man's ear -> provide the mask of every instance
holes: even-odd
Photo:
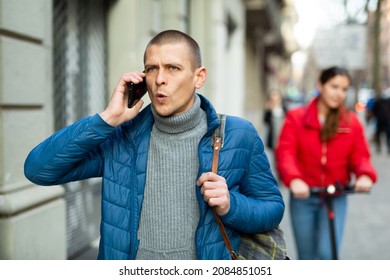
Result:
[[[206,80],[207,75],[207,71],[205,67],[200,67],[195,70],[195,77],[194,79],[195,83],[195,88],[197,89],[201,88],[204,84]]]

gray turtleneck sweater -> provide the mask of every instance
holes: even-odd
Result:
[[[207,131],[207,121],[206,114],[200,107],[200,99],[196,94],[195,103],[189,110],[177,116],[161,117],[152,109],[155,121],[151,134],[148,157],[145,192],[142,206],[138,236],[140,242],[136,259],[155,259],[168,259],[175,260],[196,259],[195,234],[199,218],[199,207],[195,192],[199,166],[198,147],[200,140]]]

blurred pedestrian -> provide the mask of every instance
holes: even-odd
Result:
[[[383,136],[385,136],[385,145],[387,149],[387,152],[390,156],[390,98],[381,97],[376,99],[372,107],[372,117],[376,120],[376,124],[374,138],[375,145],[377,153],[381,153],[382,149]]]
[[[202,66],[199,46],[189,35],[176,30],[167,30],[156,35],[147,45],[144,54],[144,72],[139,71],[123,74],[114,90],[107,108],[99,114],[84,118],[55,133],[32,150],[25,161],[25,175],[31,181],[40,185],[55,185],[95,177],[103,177],[101,235],[98,259],[232,259],[226,247],[212,208],[221,216],[234,250],[238,251],[241,232],[259,232],[271,230],[280,224],[284,211],[284,203],[269,165],[262,141],[252,123],[237,117],[227,116],[224,146],[219,156],[220,174],[211,173],[213,149],[210,145],[214,131],[221,123],[211,103],[203,96],[195,92],[205,84],[207,73],[206,68]],[[151,104],[141,111],[143,100],[128,109],[128,95],[125,90],[126,82],[140,83],[145,80]]]
[[[286,108],[283,102],[283,98],[280,92],[276,90],[272,90],[269,94],[268,99],[266,103],[263,121],[267,126],[266,145],[269,149],[274,150],[280,131],[281,127],[283,123],[286,111]]]
[[[367,101],[365,108],[365,114],[366,130],[366,134],[369,142],[375,142],[375,134],[377,126],[376,120],[373,115],[373,107],[375,103],[375,97],[370,97]]]
[[[332,249],[327,212],[324,206],[324,198],[315,194],[311,194],[310,189],[314,187],[325,187],[331,184],[340,183],[343,187],[351,182],[352,177],[356,178],[354,183],[356,192],[369,192],[376,180],[376,171],[371,163],[369,150],[362,126],[355,114],[347,109],[345,105],[347,90],[350,85],[350,78],[346,69],[336,67],[332,67],[322,71],[317,84],[319,95],[312,100],[308,105],[292,110],[287,113],[276,150],[276,162],[279,174],[283,182],[290,189],[290,212],[295,241],[299,259],[332,259]],[[339,252],[342,240],[347,209],[347,199],[345,194],[340,193],[334,200],[335,222],[335,229],[337,244],[337,250]]]

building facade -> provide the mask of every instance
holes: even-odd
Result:
[[[72,123],[82,117],[103,111],[122,72],[142,69],[144,48],[152,36],[165,29],[178,29],[188,33],[197,40],[201,48],[204,65],[208,70],[207,84],[199,91],[212,101],[219,112],[245,117],[252,121],[261,132],[261,115],[268,86],[283,86],[284,80],[279,77],[289,77],[289,57],[292,43],[288,28],[281,29],[285,14],[291,5],[290,1],[250,0],[85,0],[16,0],[12,1],[0,0],[0,220],[0,259],[64,259],[73,258],[99,237],[100,203],[100,179],[92,179],[60,186],[46,187],[34,186],[23,175],[23,164],[28,152],[36,145],[55,131]],[[272,64],[273,71],[266,70]]]

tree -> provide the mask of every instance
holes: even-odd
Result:
[[[382,94],[381,85],[381,51],[380,44],[381,18],[381,4],[382,0],[377,0],[377,4],[375,13],[374,32],[374,68],[373,66],[374,74],[373,85],[375,92],[376,97],[377,99],[381,98]],[[370,1],[369,0],[366,2],[368,3]]]

